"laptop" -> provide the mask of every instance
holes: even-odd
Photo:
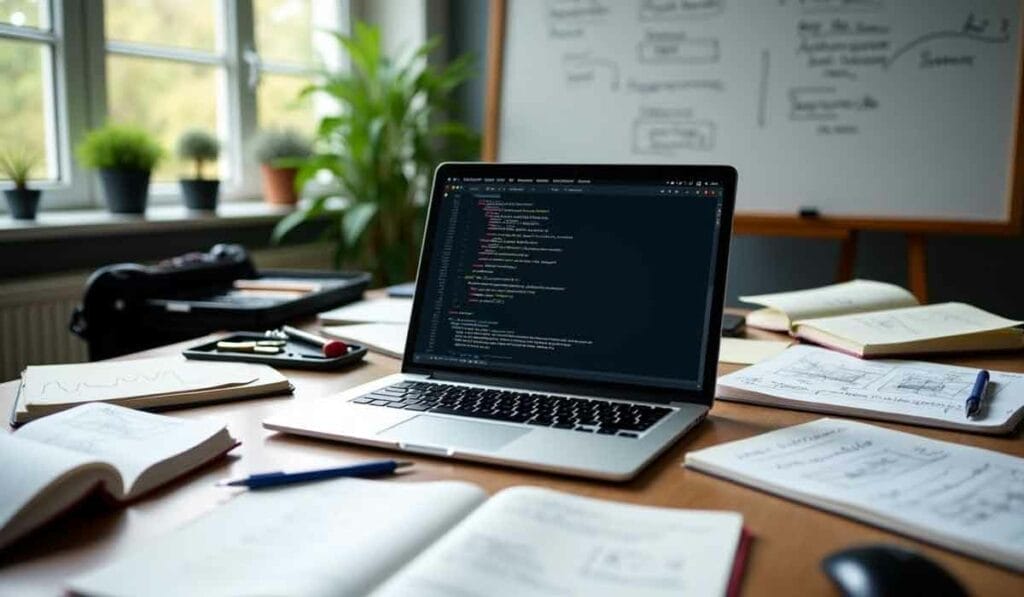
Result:
[[[421,454],[492,463],[609,480],[627,480],[706,417],[713,401],[737,172],[726,166],[635,165],[560,165],[445,163],[435,173],[401,372],[322,400],[305,401],[264,421],[266,429]]]

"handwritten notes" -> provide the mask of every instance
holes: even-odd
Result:
[[[854,414],[927,424],[944,422],[958,428],[1007,432],[1024,416],[1024,374],[993,371],[982,411],[970,420],[965,417],[964,404],[978,373],[977,369],[914,361],[866,361],[824,349],[802,345],[789,348],[778,356],[722,377],[718,381],[718,398],[842,414]]]
[[[249,384],[259,378],[260,366],[237,363],[203,363],[185,360],[180,356],[125,361],[61,365],[29,366],[23,374],[22,398],[29,405],[55,405],[151,396]]]
[[[686,454],[686,466],[926,540],[954,550],[1024,572],[1024,459],[976,448],[943,442],[856,422],[827,418]]]
[[[519,487],[500,492],[410,565],[379,592],[384,596],[457,594],[537,596],[562,595],[633,595],[638,596],[725,595],[743,521],[738,513],[672,510],[610,503],[537,488]]]

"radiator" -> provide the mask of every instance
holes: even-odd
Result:
[[[87,360],[87,344],[69,331],[68,325],[71,313],[80,300],[89,272],[77,272],[29,279],[0,282],[0,381],[17,379],[26,365],[83,362]],[[329,269],[331,248],[321,244],[310,244],[282,248],[253,251],[252,256],[258,268]]]

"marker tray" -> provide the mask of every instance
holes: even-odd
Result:
[[[216,349],[217,343],[222,341],[241,342],[272,339],[256,332],[236,332],[227,336],[186,349],[182,354],[189,359],[199,360],[241,362],[266,364],[276,368],[330,371],[342,369],[356,364],[365,358],[367,351],[365,346],[350,344],[347,354],[332,358],[324,357],[317,346],[288,338],[280,354],[266,354],[235,352],[221,352]]]

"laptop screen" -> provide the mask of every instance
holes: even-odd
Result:
[[[716,359],[723,290],[715,291],[716,276],[722,277],[729,230],[735,172],[727,168],[698,169],[627,166],[592,168],[464,166],[442,165],[437,174],[413,320],[414,333],[405,358],[423,369],[453,368],[462,371],[700,391],[714,379],[706,359]],[[715,354],[709,355],[709,339],[713,334]]]

